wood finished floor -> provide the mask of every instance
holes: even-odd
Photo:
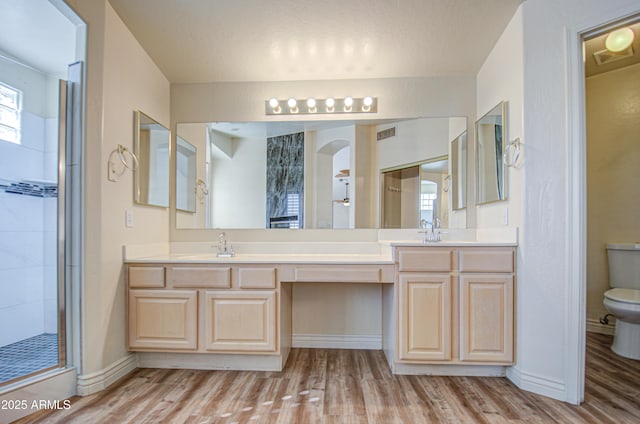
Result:
[[[530,423],[640,423],[640,362],[618,357],[610,351],[611,337],[589,333],[587,339],[586,401],[579,407],[520,390],[505,378],[411,376],[394,376],[390,372],[381,351],[313,349],[296,349],[292,351],[286,367],[282,372],[251,372],[138,369],[108,390],[83,398],[75,397],[69,410],[40,412],[16,422],[23,423],[178,423],[199,424],[222,423]]]

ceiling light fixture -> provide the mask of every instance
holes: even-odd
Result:
[[[290,98],[286,100],[280,100],[276,98],[271,98],[265,102],[265,111],[266,115],[293,114],[320,114],[343,113],[377,113],[377,98],[369,96],[358,98],[348,96],[344,98],[335,98],[331,97],[324,99],[317,99],[312,97],[305,99],[300,99]]]
[[[626,27],[615,30],[608,34],[605,41],[605,45],[608,50],[612,52],[620,52],[625,50],[633,43],[634,37],[634,33],[632,29],[628,27]]]

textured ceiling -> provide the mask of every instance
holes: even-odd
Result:
[[[476,73],[522,0],[276,0],[109,0],[113,7],[140,43],[171,82],[254,81],[271,81],[469,75]]]

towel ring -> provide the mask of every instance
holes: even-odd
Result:
[[[132,152],[126,147],[122,145],[118,144],[116,150],[119,157],[124,166],[128,169],[135,171],[138,169],[138,160],[134,153]],[[133,167],[127,162],[125,157],[125,153],[128,153],[133,162]]]
[[[514,140],[507,143],[503,157],[504,164],[508,167],[515,167],[519,161],[521,152],[521,147],[522,143],[521,143],[519,138],[514,139]]]
[[[107,177],[110,182],[117,182],[127,169],[129,169],[134,172],[137,171],[139,164],[138,160],[134,153],[130,151],[127,147],[117,144],[116,148],[110,153],[108,160],[108,173]],[[116,154],[123,166],[117,166],[117,161],[114,157]],[[130,155],[130,161],[127,161],[126,154]]]

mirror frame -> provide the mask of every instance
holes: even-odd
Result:
[[[508,199],[507,192],[507,169],[504,163],[503,154],[505,150],[507,134],[507,101],[502,101],[492,108],[479,119],[475,123],[475,195],[475,201],[476,205],[480,205],[503,201]],[[478,128],[482,120],[490,116],[498,116],[498,111],[502,121],[502,127],[501,131],[502,139],[501,143],[502,153],[499,155],[496,154],[497,168],[501,169],[501,175],[496,175],[496,180],[498,184],[502,186],[502,193],[498,190],[498,198],[480,199],[480,186],[481,182],[480,175],[480,151],[479,146],[480,144]]]
[[[171,131],[166,127],[157,121],[141,111],[134,111],[134,153],[138,160],[138,165],[133,173],[134,191],[134,204],[164,208],[169,208],[171,203],[170,186],[172,155],[172,146]],[[140,133],[143,116],[152,125],[157,125],[166,131],[167,135],[167,162],[166,195],[166,204],[152,203],[143,200],[141,192],[142,180],[142,173],[140,169],[145,162],[141,149],[141,138]]]

